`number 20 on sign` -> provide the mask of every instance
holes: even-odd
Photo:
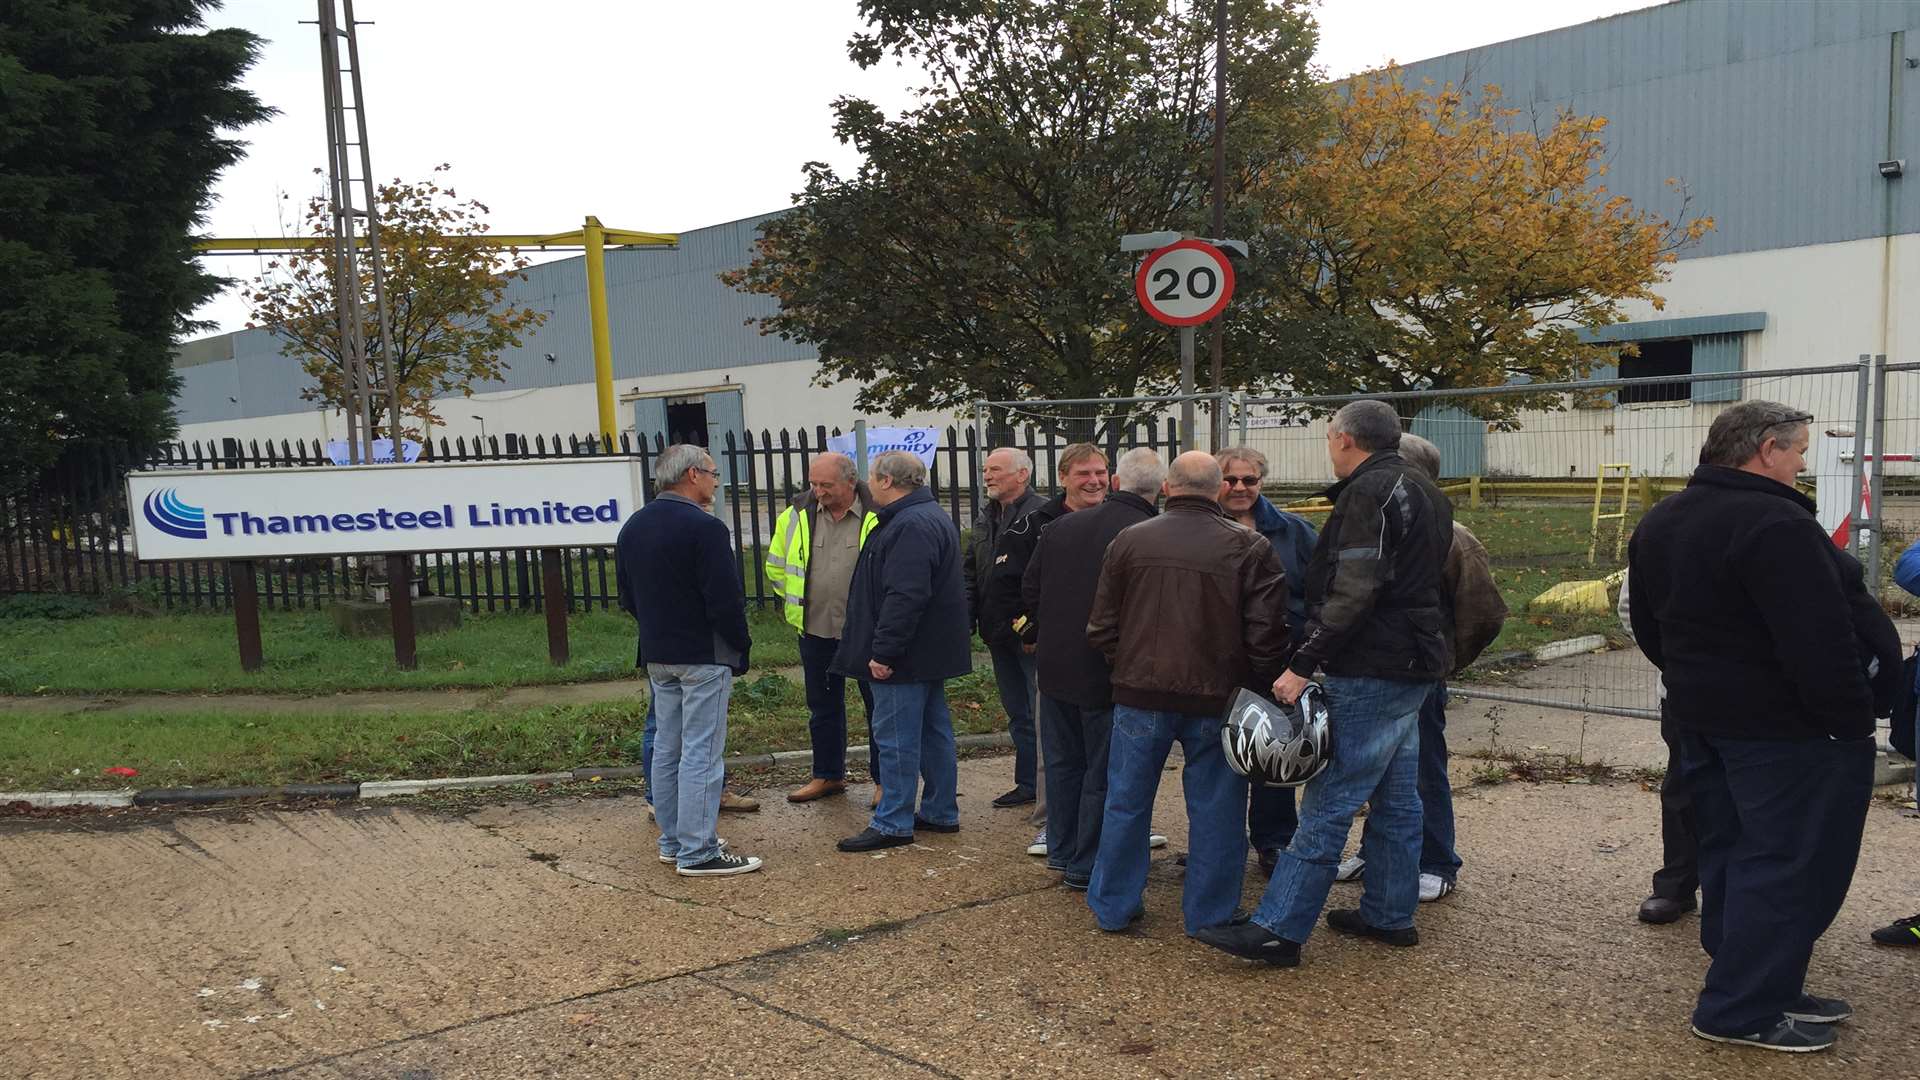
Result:
[[[1144,310],[1156,320],[1172,326],[1191,327],[1212,319],[1224,310],[1234,290],[1235,274],[1222,250],[1201,240],[1185,239],[1151,252],[1141,263],[1135,279],[1136,294]]]

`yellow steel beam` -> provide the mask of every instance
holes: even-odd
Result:
[[[603,241],[605,233],[597,217],[588,215],[582,233],[586,249],[585,264],[588,286],[589,309],[596,387],[598,431],[603,438],[611,439],[616,427],[609,321],[605,285]]]

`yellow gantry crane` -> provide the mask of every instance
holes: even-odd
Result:
[[[597,217],[588,215],[581,229],[553,234],[481,234],[460,237],[490,247],[547,250],[580,250],[584,252],[597,396],[597,430],[609,438],[618,431],[613,387],[609,320],[606,294],[604,249],[610,247],[676,249],[679,235],[605,228]],[[324,249],[334,243],[330,237],[233,237],[204,239],[194,243],[197,251],[210,255],[239,255]],[[357,245],[364,246],[365,237],[355,237]]]

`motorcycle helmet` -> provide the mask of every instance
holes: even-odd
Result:
[[[1326,769],[1332,758],[1329,715],[1321,687],[1310,683],[1293,706],[1283,706],[1247,689],[1240,689],[1231,700],[1221,731],[1223,749],[1230,768],[1256,784],[1268,787],[1295,787],[1305,784]]]

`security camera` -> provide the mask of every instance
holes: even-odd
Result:
[[[1885,178],[1898,178],[1904,175],[1905,159],[1892,159],[1879,162],[1877,167],[1880,175]]]
[[[557,361],[555,354],[549,352],[544,354],[544,359],[550,363],[556,363]]]

